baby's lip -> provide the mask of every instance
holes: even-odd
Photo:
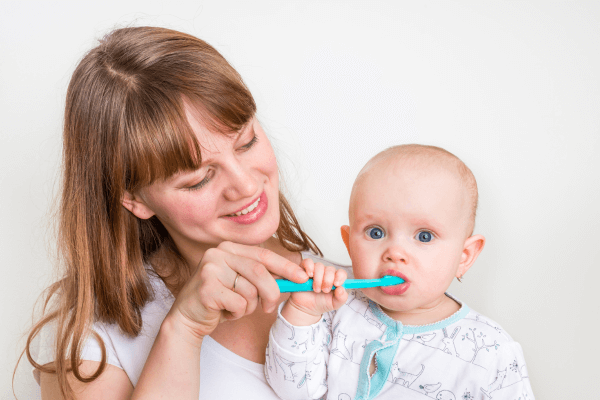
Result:
[[[406,276],[397,270],[393,269],[387,269],[386,272],[385,270],[381,276],[382,277],[387,275],[396,276],[402,278],[407,284],[409,281]]]

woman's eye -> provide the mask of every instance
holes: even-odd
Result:
[[[201,188],[207,184],[211,179],[213,177],[214,173],[211,169],[202,180],[196,184],[192,186],[185,188],[188,189],[190,191],[197,190]]]
[[[248,150],[249,149],[255,145],[258,141],[258,137],[255,135],[248,143],[240,147],[239,150],[244,151]]]
[[[386,236],[382,228],[378,227],[373,227],[368,229],[367,228],[366,235],[368,236],[372,239],[381,239]]]
[[[433,235],[429,232],[426,231],[422,231],[417,234],[417,238],[420,242],[424,242],[425,243],[429,242],[433,239]]]

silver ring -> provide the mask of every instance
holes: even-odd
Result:
[[[240,277],[240,275],[238,272],[234,281],[232,291],[235,292],[235,290],[238,278]]]

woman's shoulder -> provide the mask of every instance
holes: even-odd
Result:
[[[107,363],[119,367],[125,371],[134,385],[139,378],[142,368],[149,353],[155,338],[165,317],[172,305],[174,298],[163,282],[153,271],[149,270],[149,278],[148,282],[152,292],[152,297],[141,310],[142,326],[140,333],[134,337],[124,333],[117,324],[99,321],[95,321],[91,328],[92,333],[85,340],[82,347],[82,360],[101,361],[104,347]],[[42,365],[55,361],[56,322],[52,321],[44,326],[39,334],[38,351],[36,361]],[[39,372],[34,369],[34,376],[39,383]]]

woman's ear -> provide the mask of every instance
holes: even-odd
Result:
[[[481,235],[474,235],[466,239],[460,261],[456,276],[457,278],[461,278],[469,269],[475,261],[483,249],[485,242],[485,237]]]
[[[347,225],[343,225],[341,228],[341,233],[342,239],[346,247],[349,254],[350,254],[349,241],[349,226]]]
[[[127,191],[125,191],[123,196],[122,203],[124,207],[137,217],[141,219],[148,219],[155,215],[155,214],[146,204],[141,197],[142,196],[137,196]]]

